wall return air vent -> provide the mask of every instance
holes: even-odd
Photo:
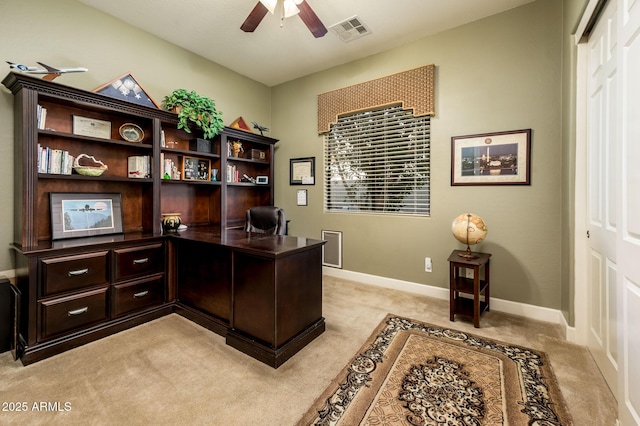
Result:
[[[349,42],[362,37],[371,33],[371,30],[363,23],[359,17],[355,16],[349,18],[328,28],[331,30],[344,42]]]

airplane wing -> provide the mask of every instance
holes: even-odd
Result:
[[[41,62],[36,62],[40,65],[45,68],[48,72],[53,73],[59,73],[63,72],[61,69],[50,66]]]
[[[65,67],[55,67],[45,64],[41,62],[36,62],[40,65],[45,68],[47,72],[51,73],[55,73],[59,74],[63,73],[67,73],[84,72],[88,71],[88,69],[83,67],[75,67],[71,68]]]

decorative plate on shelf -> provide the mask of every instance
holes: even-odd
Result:
[[[129,142],[141,142],[144,137],[144,131],[138,125],[131,123],[124,123],[119,129],[119,133],[123,139]]]

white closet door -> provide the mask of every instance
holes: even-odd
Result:
[[[621,183],[618,195],[618,203],[620,210],[620,224],[617,236],[619,304],[620,308],[619,323],[619,343],[620,363],[618,395],[619,415],[620,422],[623,426],[640,424],[640,363],[638,357],[640,353],[640,0],[618,0],[619,30],[619,92],[621,109],[618,124],[620,131],[620,157]]]
[[[587,218],[588,240],[587,251],[587,324],[588,328],[587,345],[613,393],[617,394],[619,359],[617,320],[619,308],[617,292],[617,261],[618,203],[619,173],[618,169],[619,141],[617,110],[619,102],[618,48],[616,26],[616,1],[610,1],[591,34],[588,43],[588,55],[587,146]]]

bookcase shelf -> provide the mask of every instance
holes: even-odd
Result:
[[[161,214],[169,212],[180,212],[184,225],[206,225],[225,229],[243,222],[246,209],[258,205],[273,205],[273,162],[275,139],[232,128],[225,128],[210,143],[211,153],[193,150],[193,139],[203,137],[199,129],[191,129],[191,134],[177,127],[178,120],[176,114],[44,80],[24,74],[10,72],[2,82],[14,95],[18,125],[16,129],[16,194],[20,194],[15,203],[16,218],[21,218],[15,226],[15,244],[25,248],[51,244],[49,192],[75,192],[86,193],[117,192],[122,194],[123,229],[155,235],[161,235]],[[85,154],[103,162],[108,168],[100,177],[92,177],[73,174],[44,173],[37,167],[41,148],[62,151],[73,157]],[[163,158],[181,166],[183,157],[203,158],[210,167],[210,179],[204,180],[164,179]],[[143,156],[149,159],[150,178],[129,178],[128,157]],[[140,142],[130,142],[121,137],[119,130],[124,124],[136,124],[144,133]],[[74,128],[74,117],[81,117],[105,129],[98,133]],[[227,149],[229,142],[241,142],[244,152],[238,157],[232,157]],[[268,184],[257,184],[242,181],[243,174],[253,178],[261,176]],[[217,170],[215,181],[211,180],[213,168]],[[228,173],[232,168],[235,172],[233,176]]]

